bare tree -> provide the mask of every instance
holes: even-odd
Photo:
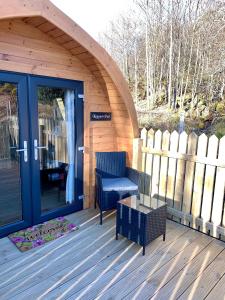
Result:
[[[161,105],[166,105],[175,112],[182,110],[189,111],[190,116],[195,109],[201,111],[198,106],[203,105],[211,107],[214,101],[225,101],[225,26],[225,0],[134,0],[135,9],[126,15],[120,16],[118,20],[111,23],[110,29],[102,37],[102,43],[118,63],[128,82],[136,103],[141,103],[145,100],[146,109],[150,110]]]

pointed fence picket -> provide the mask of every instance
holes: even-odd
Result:
[[[148,133],[146,129],[144,127],[143,130],[141,132],[141,138],[143,142],[143,147],[146,147],[147,145],[147,139],[148,141],[147,136],[148,138],[147,133]],[[145,153],[143,153],[142,158],[142,168],[143,172],[147,171],[145,170],[146,164],[146,158],[147,154]]]
[[[153,158],[152,178],[152,182],[151,193],[152,191],[151,195],[154,196],[159,194],[159,181],[160,163],[160,156],[156,155]],[[162,133],[159,129],[155,134],[155,140],[154,147],[156,150],[160,150],[161,149],[162,141]]]
[[[159,195],[160,199],[165,200],[166,195],[167,181],[167,177],[168,161],[168,157],[161,157],[161,165],[160,172],[159,191]],[[162,150],[164,151],[168,151],[169,149],[170,135],[169,131],[165,131],[162,136]]]
[[[195,164],[194,162],[187,160],[186,163],[185,178],[184,189],[184,193],[182,211],[185,213],[190,213],[191,209],[191,205],[193,186],[194,172]],[[197,136],[195,133],[191,133],[188,138],[188,147],[187,154],[190,155],[194,155],[196,154],[197,144],[198,137]],[[184,223],[185,225],[189,225],[188,221],[185,218]]]
[[[204,133],[198,137],[195,133],[188,134],[185,132],[179,133],[175,131],[170,134],[167,130],[166,132],[142,129],[140,143],[141,147],[134,147],[134,150],[142,153],[134,153],[134,157],[140,158],[142,171],[151,175],[150,192],[151,196],[157,197],[167,202],[168,210],[168,217],[218,238],[225,238],[225,215],[224,211],[225,181],[225,136],[219,140],[215,135],[208,138]]]
[[[145,168],[145,172],[151,176],[152,175],[153,161],[153,155],[149,153],[147,153],[146,162]],[[148,148],[152,149],[154,146],[154,130],[152,129],[148,131],[148,133],[147,138],[148,136],[147,143],[147,148],[150,149]],[[151,181],[150,184],[150,191],[152,190],[151,187]],[[142,169],[143,170],[144,172],[144,169]]]
[[[182,207],[183,191],[184,187],[185,171],[185,161],[181,159],[178,159],[177,163],[176,178],[175,186],[174,203],[174,208],[180,211],[181,211]],[[178,152],[184,154],[186,154],[187,148],[188,137],[186,133],[187,132],[182,132],[181,136],[180,134],[179,143]],[[173,219],[179,221],[180,221],[179,217],[178,220],[174,215]]]
[[[195,170],[195,174],[193,191],[192,206],[192,212],[191,212],[194,218],[192,224],[193,228],[197,229],[198,227],[194,220],[199,217],[200,217],[201,211],[201,201],[203,192],[204,176],[205,168],[205,164],[197,163],[196,162]],[[197,157],[202,158],[206,157],[207,151],[207,147],[208,139],[206,135],[202,134],[199,138],[198,140]]]
[[[171,157],[169,158],[168,169],[168,174],[166,196],[166,200],[167,204],[169,207],[173,207],[174,192],[175,188],[176,169],[177,160],[175,158]],[[176,153],[178,149],[179,134],[175,131],[173,132],[172,132],[170,140],[170,146],[169,151],[172,153]]]
[[[206,233],[210,230],[206,227],[206,223],[211,220],[210,219],[212,205],[213,193],[214,186],[215,172],[216,169],[215,166],[209,165],[206,166],[205,177],[204,186],[202,204],[202,208],[201,217],[203,220],[202,231]],[[216,159],[217,155],[218,145],[218,140],[216,136],[211,136],[209,139],[208,149],[207,158],[214,159]]]
[[[222,212],[223,211],[224,197],[225,177],[225,168],[222,168],[218,167],[216,172],[215,185],[213,201],[212,214],[211,220],[214,225],[213,231],[213,235],[214,237],[218,237],[218,235],[216,231],[216,226],[220,225]],[[219,146],[218,159],[222,161],[225,165],[225,152],[224,154],[225,146],[225,135],[220,141]]]

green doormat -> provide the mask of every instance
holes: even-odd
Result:
[[[19,250],[23,252],[34,248],[44,244],[48,242],[63,236],[70,232],[78,229],[78,226],[69,222],[66,218],[62,217],[58,217],[58,218],[48,221],[38,225],[36,225],[9,235],[9,239],[14,243]]]

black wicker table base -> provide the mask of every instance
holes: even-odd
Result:
[[[134,242],[135,242],[143,247],[143,255],[145,255],[145,247],[152,241],[162,235],[163,235],[163,241],[165,241],[166,231],[166,220],[167,212],[166,203],[162,201],[155,198],[141,194],[138,196],[132,196],[119,201],[117,205],[116,232],[116,239],[118,239],[118,233],[125,237]]]

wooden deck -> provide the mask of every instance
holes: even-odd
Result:
[[[80,229],[62,238],[49,243],[43,246],[21,254],[10,241],[6,238],[0,240],[0,299],[89,299],[205,299],[225,299],[225,243],[219,241],[183,226],[170,221],[167,224],[167,237],[164,243],[160,237],[146,248],[146,255],[142,256],[140,247],[124,238],[120,237],[118,241],[115,240],[115,214],[111,213],[105,217],[103,226],[98,225],[98,217],[95,210],[84,210],[67,217],[72,221],[80,225]]]

